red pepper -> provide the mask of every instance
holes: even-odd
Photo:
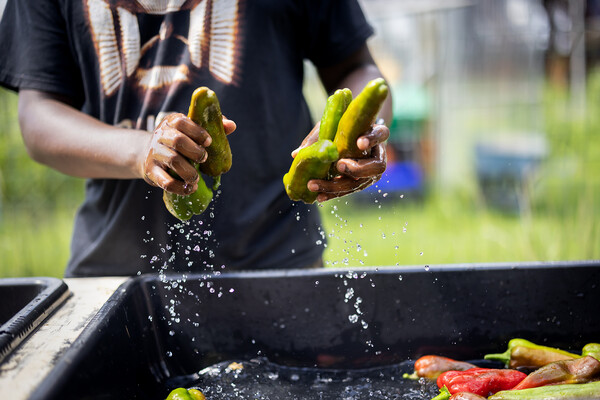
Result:
[[[485,397],[489,396],[499,391],[512,389],[528,376],[524,373],[516,370],[507,369],[473,368],[465,371],[448,371],[441,374],[437,379],[437,385],[439,388],[446,386],[449,392],[453,394],[460,392],[467,392],[476,394]]]
[[[435,379],[442,373],[448,371],[462,371],[477,367],[476,366],[467,362],[459,361],[446,357],[434,355],[427,355],[421,357],[414,362],[414,372],[411,376],[406,373],[404,377],[415,379],[422,377],[430,379]]]

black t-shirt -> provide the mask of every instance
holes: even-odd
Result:
[[[208,210],[184,224],[168,214],[162,199],[162,191],[140,180],[88,179],[85,199],[76,217],[67,276],[126,275],[164,270],[182,271],[293,268],[312,264],[321,256],[325,240],[316,206],[293,202],[286,196],[281,179],[291,164],[290,154],[313,126],[302,92],[304,59],[318,66],[335,65],[360,47],[373,32],[355,0],[136,0],[8,0],[0,27],[0,84],[13,89],[35,89],[67,95],[84,112],[107,123],[152,131],[162,116],[170,112],[187,112],[194,88],[207,85],[217,93],[223,113],[238,124],[236,132],[229,136],[233,157],[232,169],[222,177],[222,184]]]

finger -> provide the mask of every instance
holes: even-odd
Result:
[[[157,130],[158,137],[157,142],[162,145],[167,147],[179,153],[189,159],[199,163],[205,161],[207,154],[205,148],[197,144],[193,139],[174,127],[168,125],[161,127]]]
[[[170,169],[178,175],[184,183],[191,184],[197,183],[199,176],[195,167],[184,157],[175,151],[165,146],[158,146],[154,150],[152,156],[154,163],[166,170]]]
[[[385,142],[389,137],[390,133],[388,127],[384,125],[373,125],[369,131],[362,135],[357,139],[357,146],[360,150],[364,151],[376,146],[381,143]]]
[[[317,179],[309,180],[307,186],[310,191],[328,194],[342,195],[351,193],[361,189],[370,184],[373,183],[373,177],[367,178],[354,179],[343,176],[339,176],[331,180],[319,180]]]
[[[320,122],[318,122],[304,139],[301,144],[298,148],[292,151],[291,156],[295,157],[299,151],[301,149],[310,145],[314,143],[318,140]]]
[[[189,195],[199,188],[197,182],[192,184],[183,182],[174,178],[161,167],[156,164],[147,169],[144,180],[154,186],[160,187],[162,189],[174,193],[182,195]]]
[[[237,127],[236,123],[232,120],[227,119],[224,115],[223,117],[223,125],[225,132],[226,135],[228,135],[234,132],[237,128]]]
[[[343,174],[353,178],[363,178],[381,175],[385,172],[387,165],[387,158],[385,146],[385,143],[381,143],[372,149],[371,157],[363,159],[351,159],[347,158],[338,160],[336,164],[336,169]]]
[[[207,148],[212,143],[212,139],[206,129],[192,121],[191,119],[182,114],[172,114],[172,117],[166,120],[166,125],[186,135],[199,145]]]
[[[372,184],[377,181],[381,177],[376,177],[371,179],[365,179],[356,184],[356,186],[351,189],[346,191],[326,193],[326,192],[319,193],[316,200],[319,202],[322,202],[348,195],[364,189]]]

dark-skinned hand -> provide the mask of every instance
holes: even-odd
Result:
[[[389,129],[384,125],[374,124],[370,130],[357,139],[357,145],[360,150],[367,151],[368,157],[359,159],[343,158],[334,163],[339,174],[331,180],[309,180],[307,186],[310,191],[318,192],[317,201],[322,202],[362,190],[379,180],[387,168],[386,142],[389,137]],[[291,153],[294,158],[300,149],[310,145],[318,140],[319,124],[317,124],[303,141],[300,147]]]
[[[159,187],[166,191],[182,195],[188,195],[197,190],[199,177],[198,173],[191,162],[201,163],[206,161],[207,156],[206,147],[210,146],[212,139],[206,130],[181,113],[172,113],[165,117],[156,128],[148,146],[144,164],[144,180],[151,185]],[[223,123],[227,136],[237,129],[235,123],[223,117]],[[180,179],[171,175],[169,171],[174,172]]]

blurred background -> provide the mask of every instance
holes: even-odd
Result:
[[[424,266],[448,264],[600,259],[600,0],[361,0],[361,4],[376,32],[369,45],[392,89],[394,100],[394,119],[389,121],[391,136],[388,145],[388,169],[380,181],[365,191],[320,206],[324,221],[327,266]],[[62,276],[67,261],[74,213],[83,196],[84,181],[62,175],[28,159],[18,128],[16,94],[0,89],[0,276]],[[306,64],[305,93],[315,119],[319,120],[327,97],[311,65]]]

